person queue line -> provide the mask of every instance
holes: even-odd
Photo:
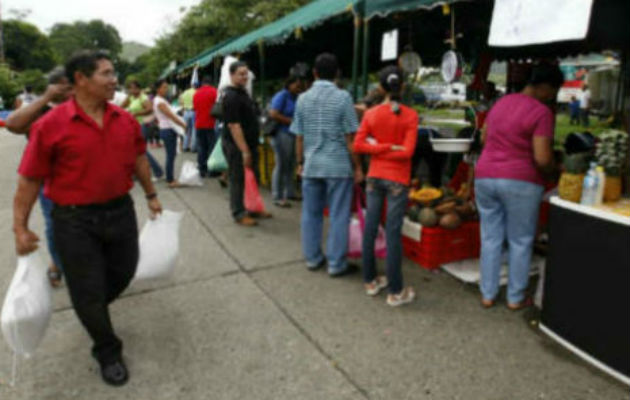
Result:
[[[258,149],[260,130],[257,105],[246,90],[250,74],[247,64],[239,60],[229,65],[230,85],[219,93],[205,76],[197,89],[184,95],[187,117],[182,119],[167,101],[168,82],[157,81],[153,100],[143,94],[137,81],[128,82],[128,98],[119,107],[111,103],[118,82],[110,56],[100,51],[80,51],[52,76],[45,94],[11,115],[6,125],[13,133],[28,133],[28,142],[18,170],[19,178],[14,204],[14,229],[17,254],[23,255],[36,250],[39,239],[28,227],[29,216],[38,195],[45,215],[48,243],[53,262],[49,274],[52,285],[59,286],[62,270],[75,311],[93,341],[92,356],[100,363],[102,380],[115,387],[126,383],[130,376],[122,355],[123,343],[115,334],[108,307],[125,289],[133,277],[138,259],[137,221],[130,191],[135,176],[145,194],[147,206],[153,216],[163,211],[153,182],[164,175],[169,188],[180,188],[173,171],[177,145],[176,125],[186,131],[188,150],[196,145],[200,176],[212,176],[205,163],[219,139],[228,165],[229,207],[235,223],[247,227],[258,225],[258,219],[271,218],[270,212],[251,214],[244,207],[244,173],[250,167],[258,178]],[[333,279],[359,271],[347,258],[350,219],[355,186],[365,183],[366,209],[362,257],[364,289],[369,297],[387,289],[386,304],[394,307],[410,303],[416,298],[415,289],[403,284],[401,234],[412,170],[412,158],[417,145],[419,117],[415,111],[401,102],[405,84],[403,72],[396,66],[385,67],[379,74],[380,101],[363,110],[360,123],[350,94],[334,84],[340,69],[335,55],[326,52],[316,57],[313,70],[314,82],[307,89],[304,79],[292,75],[271,101],[269,116],[278,123],[271,141],[277,160],[272,182],[272,195],[275,206],[290,207],[290,201],[302,201],[301,242],[307,269],[314,272],[325,267]],[[493,175],[493,153],[517,141],[533,139],[533,148],[524,156],[515,152],[533,185],[539,184],[538,170],[551,167],[546,151],[550,129],[544,103],[556,93],[561,83],[554,69],[541,69],[523,93],[509,99],[525,113],[539,109],[513,140],[506,131],[499,139],[501,115],[491,113],[482,140],[488,141],[491,151],[482,159],[483,171],[476,185],[482,196],[480,202],[482,242],[482,306],[493,306],[496,294],[494,262],[501,238],[488,225],[499,223],[489,214],[503,199],[493,199],[496,184],[519,177]],[[525,263],[520,262],[509,284],[510,309],[520,307],[527,278]],[[377,275],[374,250],[384,205],[387,249],[384,275]],[[146,148],[151,139],[151,119],[155,119],[167,154],[164,170]],[[519,242],[517,257],[532,251],[528,239],[534,232],[521,230],[518,237],[507,236],[502,239]],[[328,208],[329,226],[325,253],[322,249],[324,213]],[[219,100],[223,109],[220,126],[210,112]],[[301,197],[294,188],[294,170],[301,179]],[[369,168],[365,176],[361,155],[370,156]],[[527,156],[533,154],[537,165],[525,165]],[[532,202],[540,195],[532,188]]]

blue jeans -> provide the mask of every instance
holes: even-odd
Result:
[[[364,282],[371,283],[376,277],[376,266],[374,250],[375,241],[377,237],[384,202],[387,198],[387,214],[385,227],[387,248],[386,267],[386,274],[388,281],[388,286],[390,294],[399,294],[403,288],[402,267],[402,226],[408,200],[408,188],[403,184],[387,180],[370,178],[367,182],[366,190],[367,194],[367,208],[365,228],[363,238],[363,249],[362,253]]]
[[[177,133],[172,129],[160,129],[160,136],[164,143],[164,147],[166,152],[166,162],[165,166],[166,172],[166,180],[169,184],[174,181],[174,162],[176,157],[177,147]]]
[[[533,245],[537,226],[539,209],[544,189],[542,186],[524,181],[505,179],[476,179],[475,184],[475,195],[481,223],[481,278],[480,287],[483,298],[489,300],[494,300],[499,290],[503,246],[506,240],[508,244],[508,255],[509,271],[507,297],[508,303],[515,304],[523,301],[529,278]]]
[[[353,178],[303,178],[302,185],[303,202],[301,224],[302,246],[308,268],[315,268],[326,259],[328,260],[328,272],[333,275],[344,271],[347,267],[348,238],[351,209]],[[325,258],[321,248],[323,232],[323,214],[326,204],[329,208],[329,218],[330,224],[327,241]]]
[[[195,110],[186,110],[184,113],[184,120],[186,124],[185,137],[184,136],[183,148],[186,150],[197,150],[197,142],[195,124]]]
[[[164,173],[161,167],[157,161],[147,149],[146,153],[149,164],[151,169],[154,176],[158,178],[163,177]],[[142,124],[141,127],[143,136],[148,144],[149,128],[146,124]]]
[[[293,181],[293,176],[295,169],[295,135],[288,132],[279,131],[271,140],[272,147],[275,153],[275,165],[272,178],[272,195],[274,200],[285,200],[295,196],[295,185]]]
[[[51,214],[53,207],[53,202],[48,198],[44,195],[43,186],[39,194],[39,199],[42,212],[45,222],[45,232],[47,243],[48,250],[52,260],[55,265],[59,270],[63,270],[61,261],[55,246],[54,240],[53,227],[53,222]]]
[[[197,129],[198,151],[197,158],[198,164],[198,168],[202,177],[204,177],[208,174],[208,170],[207,165],[208,159],[214,148],[217,141],[217,136],[214,129]]]

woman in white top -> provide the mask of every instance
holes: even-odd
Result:
[[[174,163],[176,155],[177,143],[177,134],[174,128],[178,125],[185,129],[186,125],[184,121],[174,112],[166,98],[169,86],[167,80],[159,80],[156,85],[156,95],[153,101],[153,110],[158,122],[158,126],[160,131],[160,138],[163,140],[166,153],[166,178],[170,188],[180,187],[180,184],[174,178]]]

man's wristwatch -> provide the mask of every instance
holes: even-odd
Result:
[[[147,200],[151,200],[157,198],[157,194],[155,191],[154,193],[146,194],[145,196]]]

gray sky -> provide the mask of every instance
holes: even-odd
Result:
[[[180,7],[187,7],[197,4],[201,0],[106,0],[102,1],[84,0],[0,0],[2,12],[2,19],[11,18],[9,11],[13,9],[23,10],[28,8],[31,12],[24,20],[37,25],[39,29],[47,33],[56,22],[72,22],[79,20],[101,19],[117,28],[124,41],[136,41],[148,45],[153,45],[156,38],[163,32],[172,30],[172,26],[181,18]]]

